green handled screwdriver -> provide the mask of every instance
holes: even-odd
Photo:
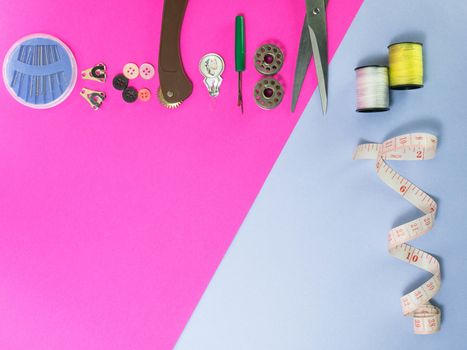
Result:
[[[241,107],[241,111],[243,115],[242,81],[242,73],[245,69],[245,25],[243,16],[240,15],[236,17],[236,21],[235,52],[235,68],[238,73],[238,101],[237,105]]]

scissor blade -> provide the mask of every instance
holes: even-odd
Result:
[[[306,0],[307,8],[307,19],[311,41],[312,50],[314,56],[317,75],[323,113],[326,114],[327,108],[327,93],[328,71],[328,53],[327,40],[326,17],[325,0]]]
[[[305,77],[307,71],[311,60],[312,54],[312,50],[310,34],[308,26],[307,15],[305,18],[301,34],[299,50],[296,63],[296,68],[295,72],[293,93],[292,102],[292,112],[296,111],[295,110],[298,99]]]
[[[292,112],[295,111],[298,100],[304,81],[311,59],[313,55],[310,34],[308,24],[307,16],[305,16],[301,34],[300,43],[296,64],[296,68],[295,72],[292,102]],[[328,1],[329,0],[325,0],[325,5],[327,8]]]

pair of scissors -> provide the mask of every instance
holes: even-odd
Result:
[[[318,86],[321,98],[321,102],[323,114],[326,114],[327,108],[328,62],[328,53],[326,21],[326,9],[328,0],[306,0],[306,15],[302,30],[295,74],[292,104],[292,113],[295,110],[298,99],[311,58],[314,54],[316,71],[318,80]]]

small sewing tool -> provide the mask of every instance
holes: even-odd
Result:
[[[133,103],[137,101],[139,96],[138,90],[136,88],[129,86],[122,91],[122,97],[125,102],[129,103]]]
[[[434,256],[409,244],[413,240],[424,235],[433,228],[438,207],[437,203],[425,192],[398,173],[388,165],[386,161],[422,161],[434,158],[436,153],[438,141],[436,136],[424,133],[414,133],[394,137],[381,144],[375,143],[360,144],[354,154],[354,159],[375,159],[375,169],[378,176],[384,183],[422,212],[422,216],[393,228],[388,233],[388,250],[390,255],[407,263],[417,267],[431,274],[430,278],[400,299],[403,315],[413,317],[413,329],[415,334],[433,334],[440,330],[441,312],[440,308],[431,303],[432,298],[437,294],[441,286],[441,269],[438,259]]]
[[[19,40],[12,46],[6,55],[3,67],[3,76],[6,87],[12,97],[20,103],[29,107],[39,109],[51,108],[61,103],[71,94],[77,79],[77,67],[75,59],[70,49],[61,40],[46,34],[33,34]]]
[[[357,105],[356,112],[380,112],[389,110],[389,84],[388,67],[379,65],[368,65],[355,68],[356,76],[356,87]]]
[[[318,80],[318,86],[321,98],[321,102],[323,114],[326,114],[327,108],[328,60],[327,30],[326,23],[326,7],[329,0],[306,0],[306,15],[302,30],[299,49],[296,66],[292,104],[292,112],[294,112],[307,70],[313,55],[314,55],[316,71]]]
[[[269,44],[265,44],[258,48],[255,54],[255,67],[257,71],[261,74],[266,75],[273,75],[279,72],[283,66],[284,60],[284,56],[283,52],[277,45]]]
[[[388,47],[389,53],[389,80],[391,89],[396,90],[404,90],[417,89],[423,87],[423,44],[416,42],[402,42],[393,44]]]
[[[122,74],[117,74],[113,79],[112,83],[113,87],[117,90],[123,91],[124,89],[128,87],[129,83],[129,79],[127,78]]]
[[[255,101],[257,105],[261,108],[266,110],[270,110],[275,108],[282,102],[283,96],[283,88],[280,82],[272,77],[267,77],[262,79],[256,84],[254,92]]]
[[[224,61],[220,55],[212,53],[204,55],[200,62],[199,66],[200,72],[204,78],[204,82],[209,92],[212,97],[217,97],[219,94],[221,84],[223,80],[221,76],[224,70],[225,65]]]
[[[125,64],[123,68],[123,74],[127,79],[132,80],[136,79],[139,75],[140,74],[138,65],[132,62],[128,62],[130,63]]]
[[[106,95],[104,92],[92,90],[86,88],[82,88],[84,89],[81,89],[80,95],[88,102],[93,110],[97,110],[100,108],[106,97]]]
[[[237,105],[241,107],[242,115],[244,109],[243,105],[242,88],[242,72],[245,71],[245,25],[243,16],[240,15],[236,17],[235,40],[235,69],[238,74],[238,98]]]
[[[143,63],[139,68],[139,72],[141,77],[145,80],[149,80],[153,78],[155,74],[155,69],[153,65],[149,63]]]
[[[184,70],[181,57],[180,44],[180,35],[183,19],[185,13],[188,0],[165,0],[164,3],[161,35],[158,66],[160,83],[158,94],[160,102],[167,108],[176,108],[191,95],[193,88],[193,84],[187,76]]]
[[[143,88],[138,91],[138,100],[143,101],[141,102],[146,102],[150,101],[151,97],[151,93],[149,89],[147,88]]]
[[[90,68],[82,71],[81,75],[83,80],[91,80],[99,82],[105,82],[107,74],[106,73],[106,66],[104,63],[100,63]]]

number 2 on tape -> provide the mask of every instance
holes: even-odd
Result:
[[[379,177],[383,182],[424,213],[422,217],[391,229],[388,236],[388,250],[391,255],[401,260],[427,271],[433,275],[430,279],[414,290],[401,298],[402,311],[404,315],[413,317],[414,334],[431,334],[439,331],[441,314],[440,309],[429,302],[436,295],[441,285],[440,265],[436,258],[429,254],[406,243],[423,235],[432,229],[437,209],[437,203],[423,191],[403,177],[386,164],[385,160],[428,160],[435,157],[437,145],[437,138],[431,134],[421,133],[415,133],[395,137],[380,144],[371,143],[359,145],[354,154],[354,159],[376,159],[376,171]]]

